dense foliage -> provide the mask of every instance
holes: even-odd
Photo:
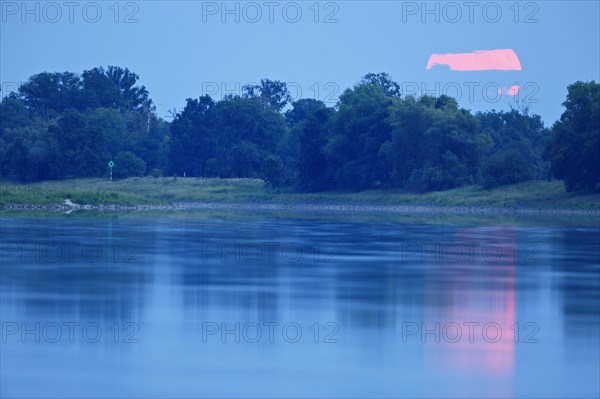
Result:
[[[551,131],[544,127],[540,117],[523,111],[473,113],[459,107],[455,99],[445,96],[402,97],[399,85],[385,73],[367,74],[357,85],[344,91],[333,109],[318,100],[302,99],[293,102],[285,83],[264,79],[258,85],[244,86],[242,96],[229,96],[218,102],[207,96],[188,100],[184,108],[174,114],[170,123],[156,116],[154,106],[145,87],[138,85],[138,76],[123,67],[93,68],[80,74],[44,72],[33,76],[15,92],[5,97],[0,104],[0,170],[2,179],[27,182],[75,177],[108,177],[107,161],[114,160],[114,178],[134,176],[241,177],[261,178],[274,186],[304,191],[344,190],[355,191],[377,188],[396,188],[419,192],[448,189],[473,183],[491,187],[534,179],[561,178],[569,190],[600,190],[599,138],[600,84],[578,82],[570,86],[564,113]]]
[[[544,157],[551,161],[552,171],[556,177],[563,180],[568,191],[600,191],[600,84],[592,83],[577,82],[569,86],[567,98],[563,104],[566,109],[558,121],[553,125],[552,136],[544,153]]]

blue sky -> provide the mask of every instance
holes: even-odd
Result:
[[[167,116],[167,109],[184,107],[186,98],[209,94],[218,99],[227,91],[237,93],[242,85],[265,77],[288,82],[293,95],[320,99],[333,104],[339,94],[369,72],[388,72],[403,88],[403,92],[458,95],[460,105],[471,110],[508,109],[515,98],[505,94],[497,97],[498,87],[508,88],[516,83],[521,86],[520,98],[531,102],[532,110],[542,116],[548,126],[560,116],[567,85],[577,80],[600,80],[600,9],[598,1],[576,1],[426,2],[380,1],[292,1],[226,2],[227,14],[222,2],[190,1],[75,1],[71,6],[64,2],[27,2],[26,9],[21,1],[1,0],[0,77],[3,93],[40,71],[81,71],[97,66],[116,65],[126,67],[140,75],[140,82],[148,88],[161,116]],[[515,51],[522,65],[522,71],[457,72],[440,67],[426,70],[427,60],[432,53],[452,53],[509,48]]]

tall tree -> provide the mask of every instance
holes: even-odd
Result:
[[[106,139],[103,134],[98,134],[96,127],[88,123],[88,119],[85,114],[73,109],[68,109],[61,115],[56,124],[50,127],[49,131],[56,140],[60,149],[59,163],[69,166],[68,170],[74,172],[76,177],[95,177],[102,176],[106,169],[106,162],[110,159],[110,155],[107,151],[106,146]],[[73,176],[61,176],[64,178]]]
[[[179,175],[206,177],[218,176],[215,171],[209,170],[208,161],[216,156],[215,140],[210,113],[214,105],[214,101],[206,95],[196,99],[187,99],[187,103],[183,111],[177,114],[170,127],[171,137],[169,144],[169,172]]]
[[[480,123],[482,132],[492,140],[492,144],[484,152],[486,159],[482,167],[483,178],[485,187],[492,187],[505,184],[510,184],[533,179],[547,179],[549,164],[541,158],[541,154],[549,135],[549,130],[545,128],[540,116],[514,109],[508,112],[499,111],[481,112],[476,115]]]
[[[256,85],[244,85],[243,90],[242,97],[255,99],[259,101],[265,109],[270,109],[279,112],[289,103],[291,102],[291,96],[286,84],[280,81],[265,79],[261,79],[260,84]]]
[[[83,104],[84,108],[96,108],[100,107],[113,108],[125,112],[140,112],[147,114],[155,109],[152,102],[149,98],[148,90],[143,86],[136,86],[139,76],[125,68],[110,66],[106,70],[102,67],[87,70],[82,73],[82,88]]]
[[[459,108],[454,100],[445,96],[438,97],[424,96],[417,100],[412,97],[401,100],[396,100],[390,110],[389,122],[393,129],[390,140],[383,145],[381,150],[392,166],[390,182],[392,186],[408,188],[416,191],[439,190],[479,182],[481,151],[489,142],[484,135],[480,134],[477,120],[467,111]]]
[[[551,162],[552,173],[558,178],[563,180],[567,191],[600,191],[600,139],[600,84],[594,81],[588,82],[579,81],[568,86],[567,98],[563,104],[566,108],[559,120],[552,126],[552,135],[544,152],[544,157]]]
[[[19,97],[23,99],[28,107],[30,107],[47,116],[53,116],[48,112],[60,113],[69,108],[78,108],[80,101],[81,79],[75,74],[70,72],[56,73],[42,72],[31,77],[23,84],[19,88]]]
[[[334,131],[325,149],[331,176],[335,182],[338,189],[363,190],[381,185],[387,180],[389,172],[384,159],[380,154],[380,147],[390,138],[391,126],[387,123],[388,109],[392,102],[379,85],[362,83],[352,89],[348,89],[341,95],[333,127]]]
[[[258,178],[266,176],[273,176],[281,172],[269,170],[279,163],[272,157],[276,152],[277,147],[283,136],[286,128],[283,116],[274,110],[267,108],[263,108],[261,104],[251,99],[237,97],[216,103],[212,113],[213,127],[215,133],[216,163],[219,171],[225,177],[247,177]]]
[[[383,91],[386,96],[400,98],[401,96],[401,90],[400,85],[391,78],[391,76],[386,73],[368,73],[362,79],[361,83],[372,84],[378,85]]]
[[[335,111],[331,108],[327,108],[324,103],[314,100],[305,100],[294,103],[293,113],[296,124],[293,129],[298,135],[299,145],[297,183],[297,188],[303,191],[322,191],[336,187],[330,179],[330,171],[327,165],[327,159],[324,150],[328,140],[331,136],[331,123],[335,115]]]

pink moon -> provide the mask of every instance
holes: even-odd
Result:
[[[429,58],[427,65],[428,70],[437,65],[448,65],[451,70],[460,71],[473,71],[496,70],[513,70],[518,71],[522,69],[519,59],[515,52],[511,49],[498,49],[496,50],[477,50],[467,53],[432,54]]]

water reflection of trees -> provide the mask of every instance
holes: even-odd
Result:
[[[586,351],[597,346],[600,333],[600,232],[596,229],[565,229],[559,231],[553,244],[553,255],[551,262],[560,277],[558,287],[562,294],[563,326],[565,336],[572,342],[580,342],[579,350]]]
[[[98,321],[131,321],[144,305],[146,289],[152,278],[152,271],[148,263],[152,258],[147,254],[155,234],[138,230],[136,225],[124,221],[75,219],[67,221],[59,218],[62,223],[51,222],[27,227],[26,231],[13,230],[10,240],[2,241],[6,248],[10,248],[11,254],[5,253],[0,281],[2,285],[4,309],[8,311],[12,307],[16,314],[46,317],[73,317]],[[81,253],[85,247],[92,248],[87,257]],[[21,245],[19,252],[14,253],[16,245]],[[39,253],[48,249],[48,253]]]
[[[178,233],[170,237],[172,244],[166,246],[171,260],[171,279],[182,287],[184,306],[198,320],[216,320],[214,311],[226,310],[219,321],[226,317],[237,321],[269,322],[278,319],[280,292],[278,281],[282,263],[277,257],[269,258],[265,242],[278,242],[278,237],[285,237],[285,228],[276,224],[255,222],[232,222],[215,220],[199,223],[194,221],[182,222],[181,229]],[[259,248],[265,253],[243,252],[247,247],[249,251]]]

